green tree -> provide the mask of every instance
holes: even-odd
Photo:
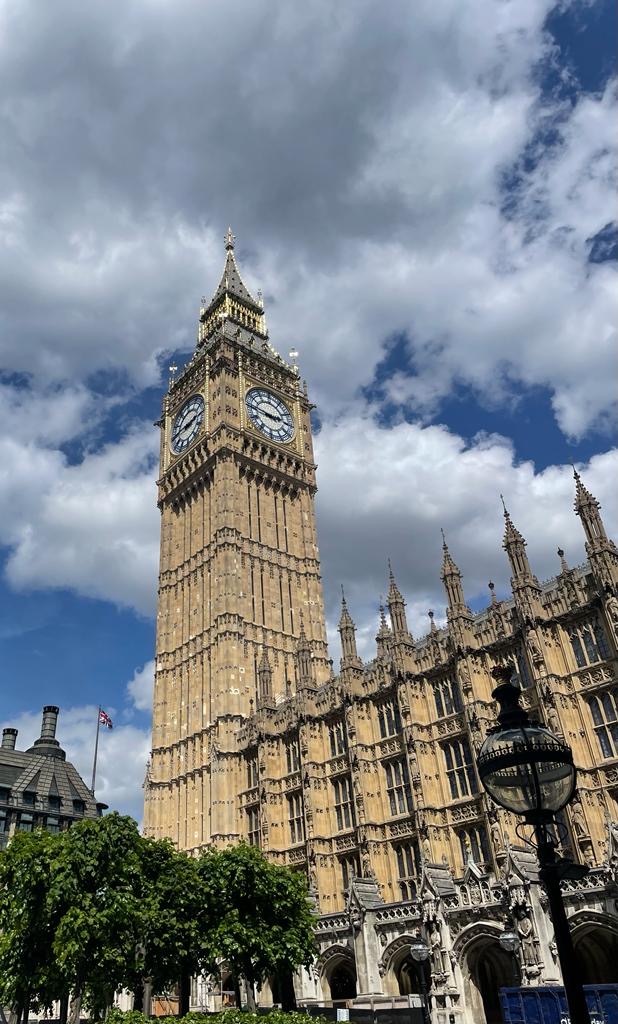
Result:
[[[241,844],[223,851],[208,851],[201,857],[198,865],[210,923],[205,939],[204,957],[214,974],[217,959],[222,958],[226,961],[237,983],[241,977],[247,981],[249,1008],[255,1008],[254,990],[273,974],[284,980],[300,965],[309,966],[315,957],[314,934],[315,919],[309,904],[306,881],[301,874],[270,863],[256,847]]]
[[[38,830],[32,833],[17,832],[5,850],[0,853],[0,1005],[10,1005],[16,1013],[19,1020],[22,1016],[26,1019],[31,1005],[37,1009],[50,1006],[55,999],[61,999],[66,993],[66,986],[55,959],[50,955],[54,931],[54,917],[50,890],[53,866],[61,843],[61,837]]]
[[[140,854],[140,869],[142,900],[138,956],[129,986],[136,994],[137,1007],[140,1005],[140,992],[145,978],[151,979],[155,991],[162,991],[177,982],[186,990],[189,978],[201,969],[205,931],[207,927],[206,909],[197,861],[182,852],[178,852],[168,840],[155,841],[143,838]]]
[[[141,851],[142,840],[134,819],[114,813],[96,820],[82,820],[63,833],[52,866],[49,899],[53,916],[52,954],[63,976],[69,980],[73,996],[72,1018],[78,1018],[82,998],[96,1014],[111,1002],[115,991],[127,984],[135,969],[143,923],[142,901],[143,897]]]

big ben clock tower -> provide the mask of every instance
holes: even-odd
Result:
[[[254,300],[241,279],[235,259],[233,234],[227,231],[224,273],[211,301],[201,307],[196,351],[163,400],[158,501],[161,514],[161,537],[152,756],[146,785],[145,828],[148,835],[171,838],[183,849],[197,849],[212,842],[222,844],[240,839],[235,803],[240,770],[235,737],[243,722],[256,710],[265,677],[272,700],[296,689],[310,650],[311,677],[316,687],[330,677],[314,509],[315,482],[309,402],[295,367],[287,364],[269,344],[261,301]]]

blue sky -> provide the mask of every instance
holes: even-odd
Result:
[[[147,751],[157,562],[156,421],[170,363],[188,359],[194,341],[200,296],[215,290],[223,262],[223,234],[229,222],[237,233],[237,257],[250,288],[263,288],[272,343],[284,356],[295,347],[315,402],[319,533],[330,632],[336,622],[338,586],[343,581],[365,654],[371,656],[377,604],[391,556],[416,635],[428,629],[427,608],[445,614],[440,579],[440,525],[445,528],[472,607],[483,607],[490,577],[506,596],[509,573],[501,547],[501,490],[525,537],[539,578],[555,573],[559,544],[574,564],[584,559],[583,537],[572,507],[571,460],[580,465],[616,537],[615,359],[617,229],[615,222],[616,13],[607,0],[512,0],[376,5],[313,1],[303,6],[260,0],[148,2],[84,5],[61,0],[50,10],[27,0],[18,5],[0,2],[0,37],[4,43],[2,131],[8,156],[0,173],[0,417],[4,426],[0,467],[0,720],[32,739],[43,703],[61,704],[60,736],[81,769],[88,773],[97,703],[111,712],[117,728],[102,738],[100,797],[139,816]]]

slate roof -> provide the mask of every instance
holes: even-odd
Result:
[[[99,803],[72,763],[67,761],[66,754],[55,737],[58,709],[48,705],[44,710],[41,735],[28,750],[16,750],[17,731],[5,728],[0,749],[0,812],[5,835],[19,825],[21,815],[33,816],[33,825],[65,825],[84,817],[97,818],[106,805]]]

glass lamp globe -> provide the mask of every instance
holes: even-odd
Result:
[[[510,678],[496,688],[491,695],[501,704],[497,727],[490,732],[481,747],[477,760],[479,776],[484,787],[495,802],[513,813],[523,816],[531,823],[549,820],[571,800],[575,791],[576,773],[571,749],[562,741],[547,729],[530,721],[527,713],[519,704],[521,690]]]
[[[410,955],[414,961],[421,963],[424,962],[429,958],[430,952],[428,945],[424,942],[422,938],[418,937],[410,944]]]
[[[518,935],[512,928],[508,928],[500,934],[498,941],[501,947],[508,952],[514,953],[518,948],[520,943]]]

